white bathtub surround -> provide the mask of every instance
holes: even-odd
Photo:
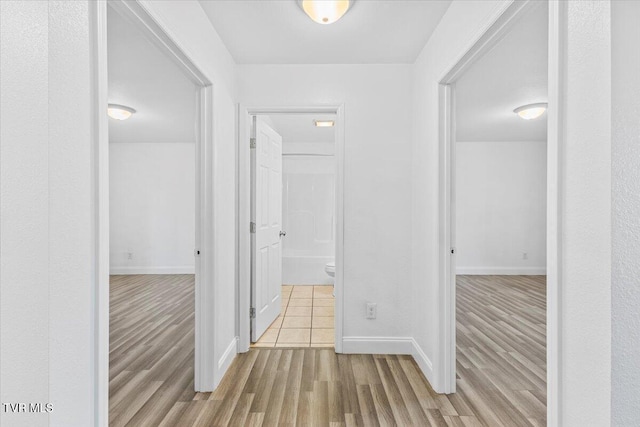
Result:
[[[333,144],[324,143],[322,144],[289,144],[284,152],[301,154],[285,154],[283,160],[283,226],[287,233],[283,247],[283,283],[297,285],[333,284],[333,280],[325,272],[326,263],[334,261],[335,244],[335,159],[324,146],[333,147]]]
[[[326,264],[334,261],[334,257],[300,256],[283,256],[283,283],[291,285],[332,285],[335,280],[326,274],[325,269]]]
[[[332,156],[335,154],[335,145],[333,142],[327,143],[291,143],[283,142],[283,155],[312,155],[317,156],[321,155]]]

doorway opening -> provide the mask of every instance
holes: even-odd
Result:
[[[110,254],[109,355],[109,423],[113,425],[135,424],[152,419],[160,423],[167,412],[144,410],[158,400],[156,392],[170,393],[177,385],[196,394],[194,383],[196,282],[201,280],[196,266],[197,180],[196,154],[197,130],[197,102],[198,88],[181,67],[149,40],[142,31],[111,6],[107,13],[108,61],[109,111],[109,250]],[[136,110],[126,119],[113,114],[113,108],[125,108]],[[145,387],[143,378],[154,378]],[[148,394],[146,400],[138,398]]]
[[[505,405],[502,409],[478,414],[489,425],[507,423],[544,425],[553,419],[555,411],[553,376],[557,352],[553,338],[547,346],[547,330],[552,337],[557,326],[553,303],[557,280],[554,274],[557,261],[547,255],[558,243],[547,224],[558,211],[553,197],[555,185],[553,163],[556,140],[547,139],[547,114],[526,121],[514,111],[527,104],[548,104],[549,56],[549,5],[536,2],[521,2],[511,5],[470,50],[441,80],[439,96],[441,115],[441,213],[441,303],[446,308],[441,315],[441,343],[440,354],[443,390],[448,393],[477,393],[485,405],[496,409],[498,400]],[[557,112],[552,110],[548,120],[555,120]],[[547,284],[547,269],[552,278]],[[548,387],[552,395],[547,402]]]
[[[239,225],[239,350],[247,351],[252,347],[335,347],[336,352],[341,352],[342,328],[342,247],[343,225],[342,179],[344,122],[342,107],[270,108],[249,108],[241,106],[240,113],[241,120],[239,152],[239,220],[250,224],[246,231]]]
[[[95,72],[96,130],[96,275],[96,378],[97,424],[129,422],[148,413],[177,380],[188,391],[212,391],[220,379],[213,356],[213,337],[215,329],[213,318],[213,221],[213,194],[210,179],[214,153],[212,123],[213,88],[211,82],[175,43],[162,24],[158,22],[137,2],[115,0],[93,5],[96,24]],[[159,422],[166,413],[153,410],[151,416]],[[149,380],[150,369],[155,369],[154,380]],[[110,273],[116,276],[110,285]]]
[[[252,267],[251,312],[252,316],[251,335],[252,347],[333,347],[335,334],[334,301],[335,254],[335,185],[336,181],[335,144],[336,115],[297,115],[255,115],[253,121],[252,166],[251,170],[253,194],[252,199]],[[265,262],[276,262],[266,269]],[[262,181],[274,179],[274,183]]]

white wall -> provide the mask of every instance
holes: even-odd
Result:
[[[607,425],[611,422],[611,168],[611,31],[610,13],[611,1],[563,2],[567,10],[566,21],[560,23],[567,32],[567,57],[565,65],[565,86],[561,89],[565,99],[563,147],[561,162],[561,230],[562,234],[561,271],[561,317],[562,357],[560,369],[561,393],[561,420],[566,426]]]
[[[613,130],[612,151],[612,188],[613,192],[612,231],[612,424],[616,426],[640,425],[640,336],[640,218],[640,121],[637,116],[640,111],[640,51],[637,47],[637,42],[640,38],[640,27],[636,24],[640,19],[640,2],[617,1],[612,3],[612,119]]]
[[[0,101],[1,142],[0,161],[0,278],[1,288],[0,397],[2,402],[51,402],[54,410],[49,414],[16,414],[0,411],[0,423],[4,426],[86,426],[92,424],[94,415],[93,386],[93,315],[91,306],[95,279],[93,267],[92,160],[89,1],[7,2],[0,3],[0,50],[1,54]]]
[[[94,107],[91,51],[94,27],[90,7],[106,7],[104,3],[56,0],[48,2],[0,1],[1,86],[0,107],[1,134],[0,169],[1,290],[0,395],[2,402],[52,402],[55,408],[51,414],[12,414],[0,412],[2,426],[46,426],[84,427],[95,424],[94,377],[95,326],[93,309],[95,276],[94,179],[92,113]],[[235,149],[235,65],[198,3],[194,1],[143,2],[154,17],[167,24],[172,34],[215,83],[214,120],[217,160],[213,182],[221,199],[215,220],[221,231],[217,237],[216,303],[218,320],[216,334],[216,363],[220,377],[228,365],[223,357],[226,349],[235,344],[234,310],[235,300],[235,174],[234,163]]]
[[[345,205],[344,278],[344,350],[349,351],[349,340],[354,337],[408,337],[411,329],[410,320],[409,266],[410,256],[410,193],[411,65],[247,65],[238,67],[239,101],[252,106],[304,106],[345,103],[345,167],[344,190]],[[365,320],[365,305],[366,301],[378,303],[378,319]],[[370,342],[369,348],[381,348]]]
[[[110,159],[110,252],[111,274],[193,274],[195,263],[194,253],[195,243],[195,143],[111,143],[109,147]]]
[[[455,180],[456,212],[456,265],[458,274],[546,274],[546,154],[547,146],[545,141],[483,142],[456,142],[456,175]]]
[[[562,298],[560,302],[562,314],[562,356],[560,368],[562,385],[560,399],[562,426],[607,425],[610,421],[610,262],[610,115],[610,88],[609,1],[562,2],[569,12],[559,23],[567,32],[566,86],[562,88],[566,98],[560,184],[562,191]],[[491,1],[475,2],[454,1],[419,57],[414,68],[413,107],[414,132],[412,158],[413,203],[412,312],[413,335],[420,350],[419,356],[433,364],[433,374],[425,360],[421,365],[436,388],[441,382],[437,350],[439,346],[438,306],[438,229],[438,82],[510,2]]]

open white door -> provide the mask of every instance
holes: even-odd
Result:
[[[252,174],[251,178],[253,202],[251,212],[252,275],[251,286],[251,342],[257,341],[275,319],[279,316],[281,309],[282,251],[281,239],[283,234],[282,229],[282,137],[258,117],[254,117],[255,138],[252,142],[251,156],[252,160]]]

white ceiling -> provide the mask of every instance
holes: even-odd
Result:
[[[542,3],[515,24],[504,38],[495,47],[476,62],[456,83],[456,137],[458,141],[546,141],[547,119],[546,113],[538,119],[526,121],[518,117],[512,110],[522,105],[540,102],[547,102],[547,45],[548,13],[546,1]]]
[[[320,25],[309,19],[298,5],[296,0],[200,0],[203,8],[235,60],[238,64],[348,64],[371,63],[413,63],[449,6],[451,0],[357,0],[349,11],[336,23],[329,25]]]
[[[109,119],[109,142],[121,143],[126,142],[195,142],[196,94],[196,88],[179,67],[153,44],[133,25],[109,7],[108,16],[108,43],[109,103],[125,105],[136,109],[137,113],[127,120],[121,121]]]
[[[283,137],[283,143],[334,143],[335,131],[336,127],[327,127],[323,128],[314,126],[314,120],[336,120],[336,115],[317,115],[298,114],[294,115],[272,115],[268,116],[268,123]]]

